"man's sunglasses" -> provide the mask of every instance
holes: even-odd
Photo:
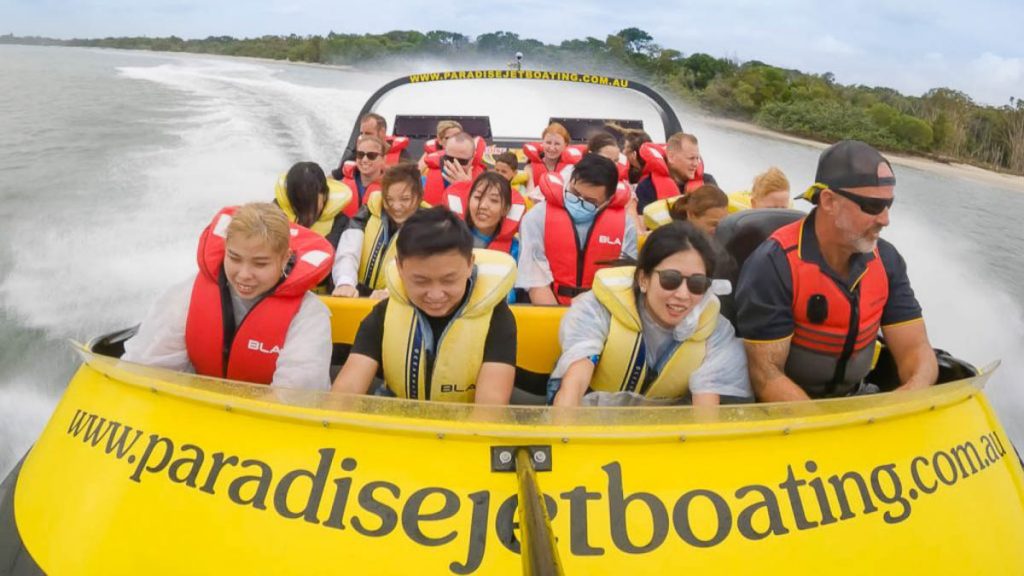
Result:
[[[464,166],[469,166],[473,159],[469,158],[463,159],[452,156],[446,155],[444,157],[444,161],[447,162],[449,161],[458,163]]]
[[[357,151],[355,155],[357,160],[361,160],[365,158],[371,161],[376,161],[382,154],[378,152],[373,152]]]
[[[669,291],[677,290],[685,281],[689,292],[695,295],[701,295],[708,291],[712,284],[712,279],[702,274],[696,274],[685,277],[680,271],[669,269],[655,271],[658,275],[659,283],[662,289]]]
[[[876,198],[863,196],[838,188],[828,188],[828,189],[845,198],[853,202],[865,213],[871,215],[880,215],[886,208],[890,208],[894,202],[894,198]]]

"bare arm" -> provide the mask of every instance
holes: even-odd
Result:
[[[694,393],[692,396],[692,406],[716,406],[720,404],[720,398],[719,394],[713,393]]]
[[[478,373],[475,397],[475,403],[479,405],[508,405],[510,400],[515,378],[515,366],[498,362],[483,362]]]
[[[745,340],[744,344],[747,355],[751,385],[758,400],[762,402],[797,401],[810,399],[806,392],[785,375],[784,368],[789,352],[791,337],[767,342]]]
[[[936,383],[938,369],[936,357],[928,339],[924,321],[922,320],[903,323],[890,326],[883,326],[882,330],[887,344],[896,362],[901,384],[898,390],[909,390],[926,388]]]
[[[558,302],[552,290],[549,286],[532,287],[528,290],[531,303],[537,305],[557,305]]]
[[[561,381],[561,385],[553,401],[553,406],[579,406],[584,395],[590,385],[595,369],[594,363],[589,359],[581,359],[571,364]]]
[[[378,369],[378,363],[370,357],[360,354],[350,354],[332,386],[332,392],[340,392],[354,394],[367,394]]]

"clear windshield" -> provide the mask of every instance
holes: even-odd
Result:
[[[489,116],[494,139],[539,140],[542,131],[552,117],[639,120],[655,141],[664,141],[666,137],[662,121],[656,108],[645,95],[627,89],[577,82],[525,80],[490,80],[482,79],[416,83],[400,86],[389,92],[379,101],[375,111],[392,123],[396,115],[438,115]]]
[[[417,401],[370,396],[358,396],[314,391],[282,389],[180,373],[124,362],[89,352],[83,347],[78,348],[88,367],[123,384],[268,417],[343,424],[423,433],[510,436],[541,438],[631,438],[683,440],[687,437],[778,433],[788,433],[796,430],[857,424],[916,412],[963,400],[982,386],[992,371],[986,369],[980,377],[918,391],[796,403],[732,405],[703,409],[686,406],[615,408],[611,407],[559,408],[528,406],[491,406]]]

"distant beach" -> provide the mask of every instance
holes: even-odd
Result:
[[[936,174],[974,180],[983,183],[1016,191],[1024,192],[1024,176],[1005,174],[962,163],[947,163],[922,157],[909,156],[886,152],[885,157],[895,164],[931,172]],[[708,115],[703,119],[708,123],[742,132],[803,144],[823,149],[829,144],[773,131],[751,123]]]

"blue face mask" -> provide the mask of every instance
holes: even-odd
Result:
[[[574,223],[585,224],[592,222],[595,218],[597,213],[598,207],[586,200],[567,190],[564,193],[564,205]]]

